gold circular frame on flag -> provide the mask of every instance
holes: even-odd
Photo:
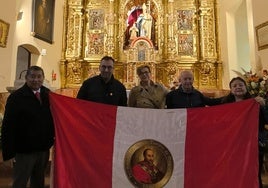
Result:
[[[129,180],[135,187],[142,188],[148,188],[163,187],[167,184],[171,177],[173,172],[173,169],[174,165],[172,156],[168,149],[161,143],[157,141],[150,139],[145,139],[147,140],[142,140],[137,142],[131,146],[130,146],[125,155],[124,164],[126,174]],[[139,162],[144,160],[143,152],[148,149],[152,150],[154,154],[154,164],[159,170],[163,175],[159,181],[152,183],[143,183],[136,179],[133,174],[133,169],[134,165],[138,164]]]

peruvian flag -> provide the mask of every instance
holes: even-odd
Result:
[[[150,188],[156,187],[177,188],[258,188],[258,121],[259,105],[252,99],[234,103],[210,107],[186,109],[145,109],[113,106],[86,101],[51,93],[50,96],[52,113],[54,118],[56,135],[54,159],[53,184],[54,188],[129,188],[133,187]]]

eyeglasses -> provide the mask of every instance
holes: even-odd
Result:
[[[139,75],[147,74],[151,73],[148,71],[143,71],[145,72],[140,72]]]
[[[102,65],[101,68],[103,70],[107,70],[105,69],[112,70],[113,68],[113,66],[108,66]]]

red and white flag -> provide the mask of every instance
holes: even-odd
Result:
[[[183,109],[145,109],[113,106],[80,100],[51,93],[50,96],[52,113],[54,118],[56,134],[53,176],[53,187],[58,188],[125,188],[138,187],[195,188],[258,188],[258,121],[259,105],[252,99],[234,103],[205,108]],[[151,153],[151,166],[145,164],[149,155],[143,153],[149,149]],[[141,168],[136,172],[137,166]]]

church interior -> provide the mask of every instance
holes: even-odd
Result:
[[[263,9],[265,1],[256,2],[243,0],[229,1],[224,2],[213,0],[188,0],[184,1],[166,0],[61,0],[57,1],[49,0],[50,15],[47,30],[42,33],[37,29],[38,19],[34,18],[37,13],[33,7],[37,7],[41,0],[33,0],[32,2],[24,1],[10,3],[6,6],[16,7],[16,15],[8,13],[8,8],[2,8],[1,15],[4,29],[0,51],[2,62],[0,76],[0,93],[14,90],[24,82],[25,71],[29,65],[39,65],[45,70],[46,84],[53,90],[69,95],[75,95],[77,90],[85,79],[99,74],[98,65],[101,58],[105,55],[112,56],[115,60],[114,76],[129,89],[138,84],[139,80],[136,71],[137,67],[144,64],[149,65],[152,71],[153,81],[160,83],[170,88],[182,70],[191,70],[194,74],[194,86],[210,96],[217,96],[225,94],[228,89],[229,80],[237,75],[241,68],[247,71],[251,70],[259,74],[263,69],[267,69],[267,49],[260,46],[259,42],[257,28],[266,21],[266,13]]]
[[[264,69],[268,69],[268,39],[267,0],[176,0],[47,0],[48,11],[47,28],[40,28],[38,19],[38,6],[43,0],[22,0],[18,1],[9,1],[0,7],[0,117],[2,121],[6,100],[10,93],[20,87],[24,82],[25,70],[32,65],[37,65],[43,68],[45,73],[45,85],[57,93],[72,97],[76,97],[77,92],[84,80],[88,78],[99,74],[99,61],[105,55],[112,56],[115,60],[114,76],[125,85],[128,90],[140,83],[135,69],[142,65],[148,65],[152,72],[152,80],[163,85],[170,90],[182,70],[191,70],[194,75],[194,87],[203,92],[205,96],[216,97],[226,95],[229,91],[228,83],[234,77],[238,76],[236,72],[251,71],[259,75]],[[9,171],[13,164],[8,164],[0,160],[0,187],[9,187],[11,179]],[[266,162],[263,169],[263,181],[268,188],[267,166]],[[46,180],[49,182],[49,169],[48,176]]]

